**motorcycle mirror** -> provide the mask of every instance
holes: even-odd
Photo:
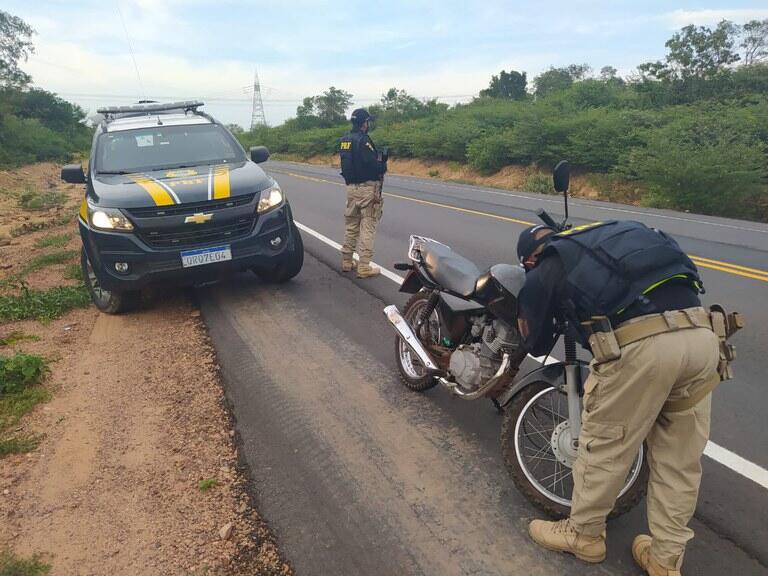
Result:
[[[553,178],[554,188],[556,192],[567,192],[569,185],[569,179],[570,169],[568,161],[562,159],[555,167],[553,171]]]

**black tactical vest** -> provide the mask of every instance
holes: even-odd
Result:
[[[701,282],[696,266],[680,248],[676,241],[662,232],[635,221],[605,221],[579,226],[555,235],[542,253],[540,259],[555,253],[560,256],[566,272],[571,301],[577,315],[584,321],[599,314],[614,317],[628,307],[642,295],[670,278],[680,277],[691,284],[697,292],[701,290]]]
[[[357,174],[355,156],[359,150],[360,140],[364,134],[357,131],[349,131],[342,136],[339,142],[339,147],[341,174],[347,185],[358,182],[360,175]]]

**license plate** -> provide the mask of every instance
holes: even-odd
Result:
[[[197,266],[225,261],[231,260],[232,258],[230,246],[222,246],[181,252],[182,264],[184,268]]]

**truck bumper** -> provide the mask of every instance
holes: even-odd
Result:
[[[286,203],[280,208],[260,216],[248,236],[224,242],[220,241],[207,245],[198,245],[175,249],[156,249],[149,246],[136,234],[109,232],[93,229],[80,219],[79,226],[82,242],[97,278],[104,289],[116,292],[139,290],[151,284],[163,283],[182,284],[193,284],[213,280],[226,274],[259,266],[272,266],[287,258],[294,248],[296,229],[293,222],[290,206]],[[232,260],[185,268],[182,265],[181,252],[219,246],[230,246]],[[119,262],[128,264],[128,270],[123,273],[116,271],[115,264]]]

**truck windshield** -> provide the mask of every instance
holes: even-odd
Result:
[[[98,139],[96,154],[96,172],[104,174],[121,174],[218,163],[240,162],[246,160],[242,150],[223,127],[213,124],[186,126],[157,126],[102,134]]]

